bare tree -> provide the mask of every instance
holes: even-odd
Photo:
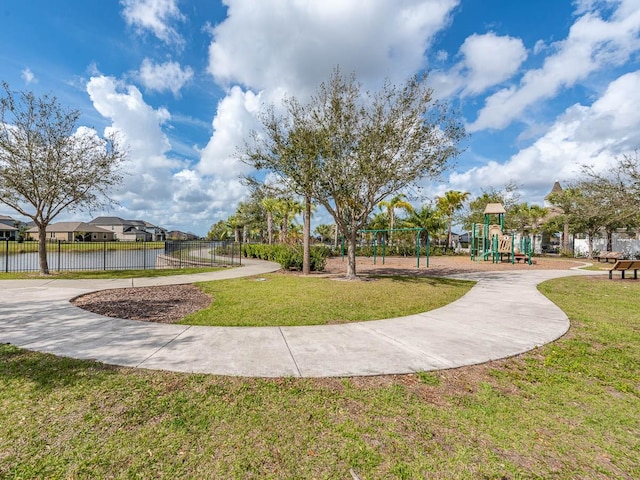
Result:
[[[12,92],[7,84],[3,82],[4,94],[0,99],[0,201],[23,215],[32,219],[38,228],[40,273],[46,276],[49,272],[46,254],[46,228],[55,217],[65,210],[84,209],[89,210],[100,207],[112,202],[108,195],[109,191],[120,183],[122,178],[119,168],[126,157],[126,153],[113,135],[101,139],[93,129],[77,126],[81,111],[65,109],[53,95],[37,97],[31,92]]]

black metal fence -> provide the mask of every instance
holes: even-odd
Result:
[[[241,264],[241,245],[233,242],[206,241],[125,242],[47,242],[47,263],[50,271],[143,270],[151,269],[229,266]],[[0,242],[0,272],[22,272],[39,271],[38,242],[7,241]]]

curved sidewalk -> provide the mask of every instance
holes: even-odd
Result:
[[[295,327],[206,327],[150,323],[105,317],[82,310],[69,303],[70,298],[96,290],[125,287],[176,284],[262,274],[279,269],[277,264],[249,260],[242,268],[192,275],[121,280],[30,280],[0,281],[0,341],[30,350],[130,367],[239,376],[274,377],[320,377],[401,374],[471,365],[518,354],[555,340],[569,329],[568,317],[537,290],[535,285],[547,279],[583,273],[576,271],[540,271],[484,272],[455,276],[479,281],[465,296],[447,306],[424,313],[400,318],[336,325]]]

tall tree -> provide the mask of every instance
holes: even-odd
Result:
[[[282,220],[280,231],[280,243],[287,243],[288,230],[290,225],[290,220],[297,215],[303,213],[305,207],[299,202],[291,198],[285,198],[279,200],[277,208],[281,216]]]
[[[274,222],[274,215],[279,212],[279,199],[272,197],[266,197],[262,199],[261,203],[266,213],[268,243],[269,245],[273,244]]]
[[[381,210],[384,208],[386,209],[389,220],[389,229],[392,230],[395,228],[395,209],[402,209],[409,213],[413,211],[413,207],[410,203],[406,201],[406,194],[397,194],[387,201],[383,201],[379,202],[378,206]],[[393,232],[389,232],[389,243],[392,244],[393,242]]]
[[[513,183],[507,183],[501,191],[492,187],[488,190],[483,190],[482,194],[470,201],[467,205],[465,212],[461,217],[462,222],[465,229],[471,230],[473,224],[483,224],[484,220],[484,210],[489,203],[498,203],[502,204],[506,211],[505,220],[505,229],[510,229],[515,227],[511,213],[519,202],[520,197],[518,191],[518,186]]]
[[[436,198],[437,206],[447,221],[447,247],[452,249],[452,228],[455,213],[463,207],[465,202],[471,193],[451,190],[444,193],[444,196]]]
[[[122,181],[120,168],[126,157],[126,152],[113,135],[101,139],[93,129],[77,126],[81,114],[79,110],[65,109],[54,96],[48,95],[37,97],[31,92],[12,92],[7,84],[3,82],[4,94],[0,99],[0,201],[23,215],[32,219],[38,229],[40,275],[49,274],[46,252],[46,228],[62,211],[78,209],[90,210],[112,203],[108,193]]]
[[[544,218],[548,215],[548,209],[535,204],[530,206],[529,211],[530,230],[532,237],[532,252],[535,252],[536,244],[536,238],[537,234],[541,232],[541,223]]]
[[[387,82],[376,92],[365,91],[353,75],[345,76],[336,68],[328,82],[321,84],[316,93],[307,104],[303,105],[292,99],[288,105],[287,114],[279,123],[280,128],[265,132],[266,140],[249,148],[246,157],[254,166],[279,173],[298,186],[308,185],[311,196],[331,214],[348,243],[347,279],[356,279],[356,249],[358,232],[366,223],[370,214],[380,201],[412,184],[424,176],[435,177],[445,169],[449,160],[459,153],[458,145],[465,135],[462,124],[444,103],[435,102],[425,77],[413,77],[400,87]],[[280,145],[291,146],[292,150],[281,150]]]
[[[304,202],[303,217],[303,274],[310,274],[311,213],[314,188],[319,175],[318,148],[318,137],[304,107],[294,97],[287,97],[282,101],[287,114],[281,116],[277,115],[273,104],[260,116],[263,132],[252,132],[251,141],[245,145],[240,154],[242,160],[256,168],[270,171],[279,176],[286,190],[302,197]]]
[[[619,159],[603,173],[599,173],[591,166],[583,166],[583,178],[579,185],[582,190],[589,192],[589,196],[593,197],[599,208],[604,214],[604,227],[607,239],[607,251],[612,251],[612,234],[619,229],[636,227],[640,221],[640,160],[636,151],[635,155],[626,155]]]
[[[573,233],[582,233],[587,235],[588,239],[588,257],[592,259],[593,251],[593,240],[606,225],[608,214],[606,208],[603,208],[603,199],[596,190],[592,189],[589,183],[583,181],[569,187],[560,192],[550,194],[547,198],[551,203],[563,209],[564,213],[563,223],[567,226],[566,229]]]
[[[333,233],[334,226],[327,224],[318,224],[314,231],[315,234],[320,237],[320,242],[323,243],[327,240],[330,239]]]
[[[405,222],[410,228],[421,228],[425,229],[427,234],[432,238],[439,238],[445,227],[445,223],[440,212],[435,208],[430,205],[426,204],[411,212]]]

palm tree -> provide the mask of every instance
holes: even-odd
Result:
[[[445,226],[440,212],[429,205],[423,205],[420,209],[412,211],[405,222],[410,228],[423,228],[432,238],[438,236]]]
[[[452,248],[452,234],[451,236],[453,220],[456,211],[460,210],[471,193],[451,190],[446,192],[443,197],[436,197],[437,201],[437,208],[440,210],[447,221],[448,226],[447,235],[447,244],[448,248]]]
[[[412,205],[406,201],[406,194],[398,194],[390,199],[389,201],[381,201],[378,205],[381,211],[386,208],[389,220],[389,228],[391,231],[389,235],[389,244],[393,244],[392,237],[392,231],[395,226],[395,209],[403,209],[410,214],[413,210]]]
[[[268,243],[269,245],[273,244],[274,218],[274,213],[277,213],[279,205],[280,200],[276,198],[272,197],[266,197],[261,200],[262,206],[266,212],[267,218],[267,227]]]
[[[314,233],[318,236],[320,237],[320,242],[323,243],[330,238],[333,232],[333,226],[328,224],[320,224],[315,228]]]
[[[278,206],[278,211],[282,216],[282,220],[280,234],[280,243],[284,243],[286,242],[289,225],[289,218],[300,214],[303,212],[304,206],[299,202],[291,198],[280,199]]]
[[[536,235],[540,232],[541,226],[541,220],[548,215],[548,209],[545,208],[538,205],[531,205],[529,212],[531,226],[532,240],[532,252],[535,252],[535,247]]]

